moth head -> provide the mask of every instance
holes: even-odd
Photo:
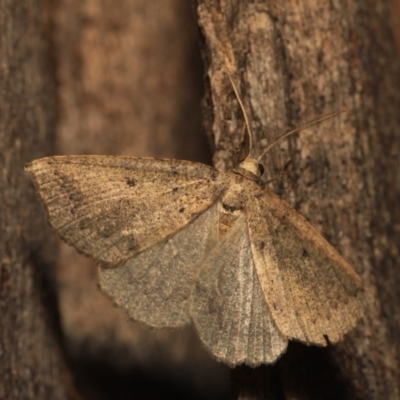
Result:
[[[263,166],[257,159],[250,157],[249,157],[240,163],[238,167],[254,175],[259,178],[263,175],[264,171],[264,167]]]

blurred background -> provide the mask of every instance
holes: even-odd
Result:
[[[101,154],[177,158],[211,163],[211,150],[201,124],[201,106],[203,75],[199,44],[199,35],[194,4],[186,0],[168,0],[153,2],[142,0],[96,1],[62,0],[55,3],[48,11],[49,33],[51,40],[58,106],[56,140],[53,154]],[[178,398],[221,399],[227,395],[228,381],[228,368],[214,362],[200,345],[193,329],[155,331],[127,320],[124,314],[113,306],[110,300],[97,289],[96,267],[92,261],[80,255],[72,248],[60,242],[60,253],[56,273],[61,321],[68,356],[73,366],[78,390],[87,399],[144,398]]]

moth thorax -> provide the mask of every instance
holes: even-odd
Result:
[[[219,214],[219,225],[220,237],[224,236],[227,231],[233,226],[238,218],[243,214],[242,210],[244,209],[245,203],[245,194],[243,190],[243,186],[234,182],[228,189],[221,199]]]
[[[235,210],[230,208],[230,207],[225,204],[221,204],[219,215],[219,236],[220,238],[224,237],[226,233],[230,231],[235,224],[238,219],[242,214],[239,210]]]

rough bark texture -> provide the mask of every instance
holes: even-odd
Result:
[[[43,1],[0,1],[0,57],[1,61],[0,84],[0,279],[0,399],[67,399],[66,380],[67,374],[59,341],[56,298],[51,279],[50,264],[55,260],[54,242],[50,239],[49,230],[44,220],[31,183],[27,178],[23,169],[26,162],[49,152],[55,126],[53,80],[47,69],[48,52],[44,36]]]
[[[299,2],[198,0],[199,21],[204,37],[203,52],[210,89],[206,99],[206,125],[214,137],[215,147],[214,162],[219,169],[229,169],[243,157],[242,149],[246,141],[241,114],[224,70],[228,69],[240,87],[243,100],[249,111],[258,152],[285,130],[327,113],[343,109],[348,112],[306,131],[271,150],[264,159],[269,179],[285,168],[285,176],[273,183],[274,190],[301,212],[341,253],[354,267],[376,300],[367,313],[365,320],[338,345],[323,349],[293,343],[275,366],[252,370],[240,367],[233,371],[234,397],[240,399],[282,398],[291,399],[395,399],[400,397],[399,295],[398,250],[400,245],[399,224],[400,184],[397,165],[400,143],[400,67],[390,23],[390,2],[377,1]]]

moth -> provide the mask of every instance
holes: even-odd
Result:
[[[252,366],[274,363],[286,349],[289,339],[320,346],[338,342],[364,314],[366,293],[360,278],[340,255],[305,219],[283,200],[268,189],[261,179],[262,169],[259,158],[253,157],[250,146],[250,155],[230,172],[221,172],[207,165],[182,160],[104,156],[58,156],[35,160],[25,167],[32,176],[50,223],[63,239],[82,253],[93,258],[99,265],[99,285],[131,318],[156,328],[176,328],[193,323],[203,344],[215,358],[231,366],[243,363]],[[251,141],[251,133],[244,108],[234,84],[229,76],[243,113]]]

